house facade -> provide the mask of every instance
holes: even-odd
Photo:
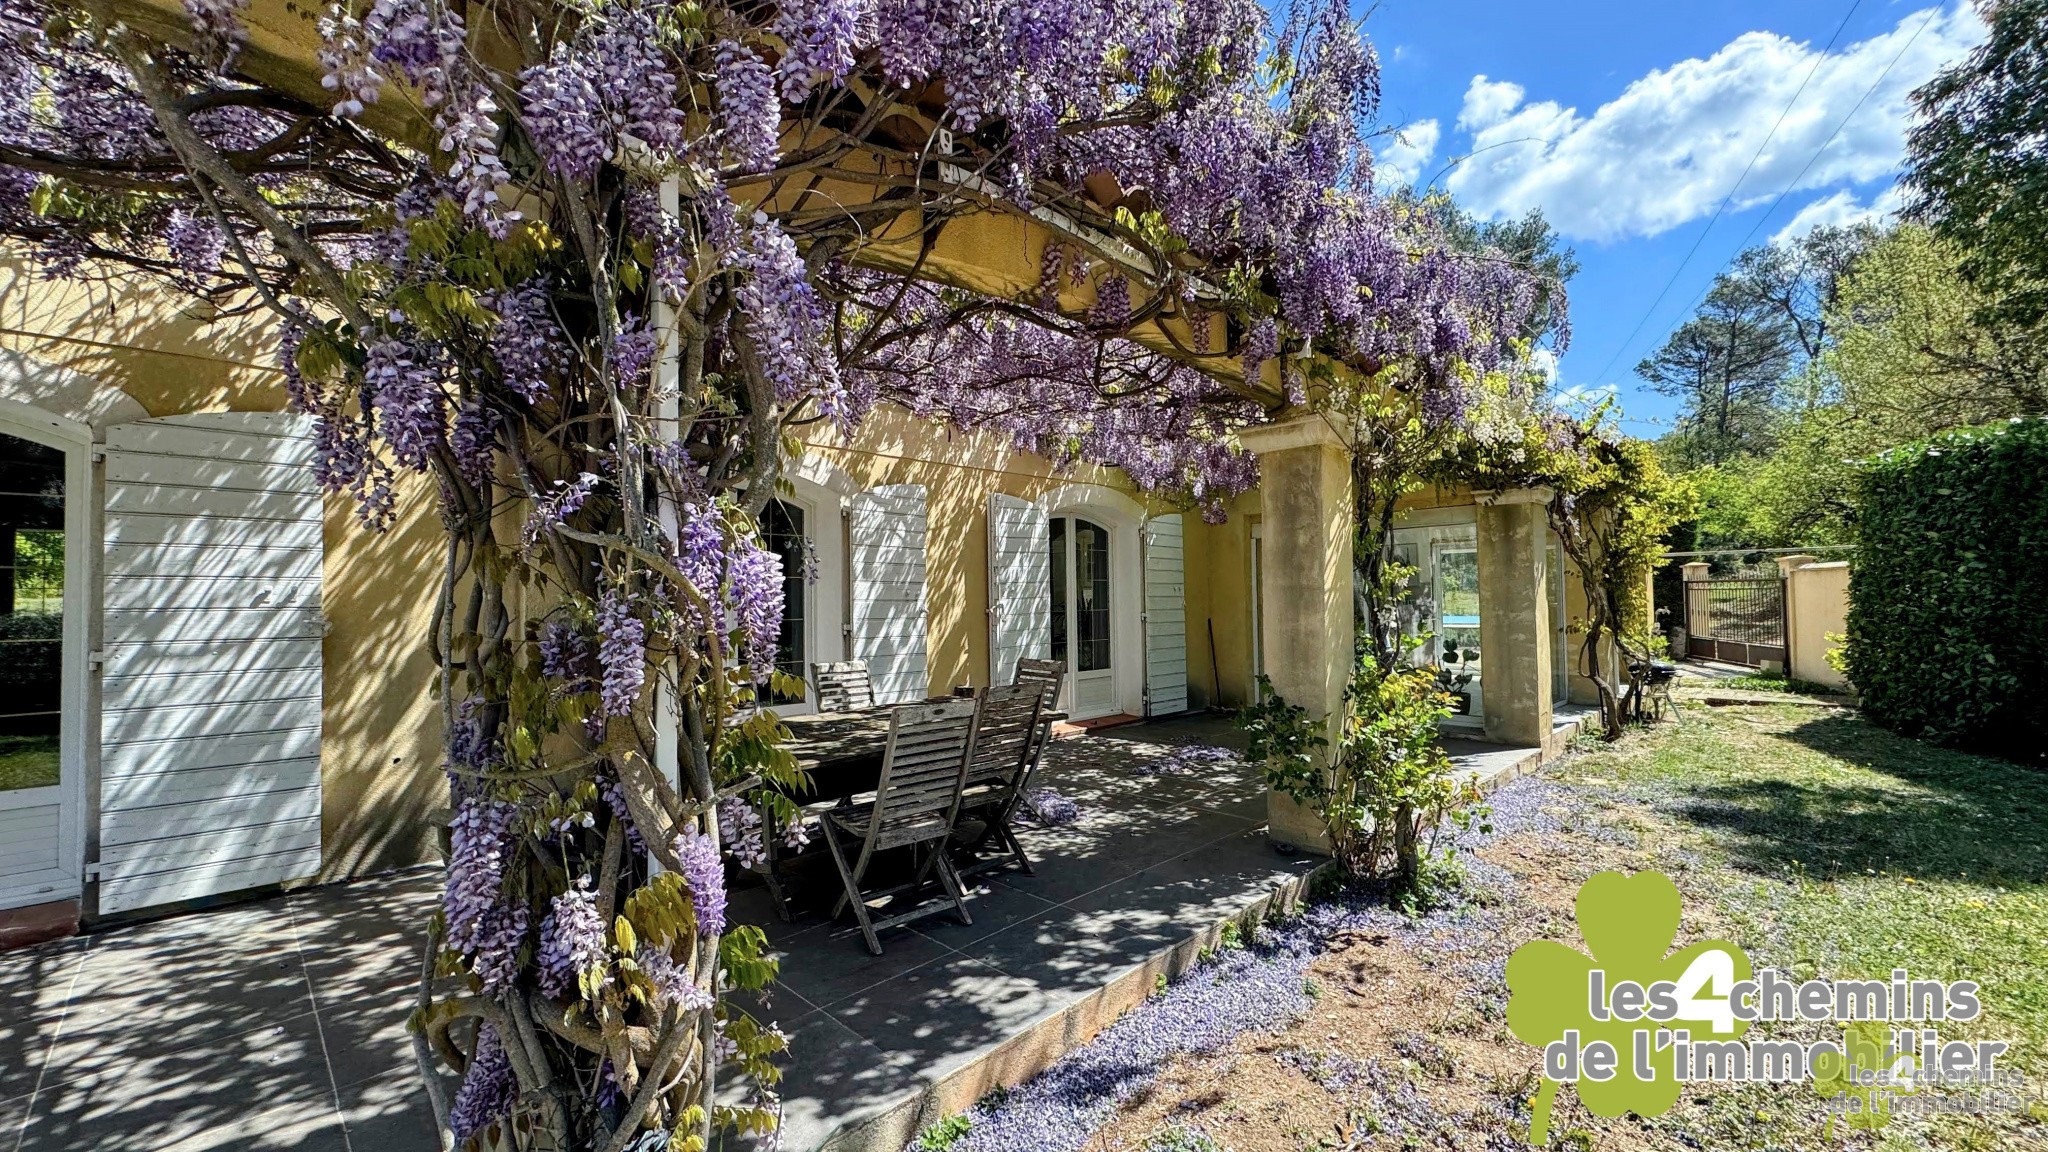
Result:
[[[349,502],[317,491],[307,421],[289,413],[261,324],[203,314],[144,285],[55,285],[22,264],[0,270],[0,463],[6,473],[7,643],[15,652],[16,705],[0,733],[0,931],[29,939],[92,921],[173,911],[241,892],[363,875],[433,859],[435,808],[445,803],[433,661],[424,641],[442,572],[443,534],[426,483],[402,485],[394,524],[379,536],[357,526]],[[1155,717],[1245,704],[1263,673],[1284,697],[1323,712],[1338,706],[1353,658],[1349,454],[1332,430],[1313,416],[1254,430],[1245,443],[1262,457],[1263,480],[1214,525],[1143,493],[1115,469],[1058,468],[993,436],[961,432],[885,407],[850,440],[815,431],[764,519],[770,545],[784,557],[788,611],[778,660],[794,674],[821,660],[866,659],[884,702],[1007,681],[1021,656],[1054,657],[1071,669],[1063,708],[1078,720]],[[1392,548],[1415,572],[1405,618],[1462,702],[1450,730],[1532,748],[1551,743],[1555,709],[1594,690],[1568,671],[1575,582],[1546,528],[1545,494],[1424,490],[1406,501]],[[1313,845],[1314,823],[1277,796],[1271,814],[1275,839]]]

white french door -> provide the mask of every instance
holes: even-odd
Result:
[[[81,892],[81,787],[84,771],[84,671],[88,582],[87,512],[90,490],[90,440],[71,443],[50,429],[0,418],[0,854],[0,909],[75,898]]]
[[[1110,529],[1080,516],[1052,517],[1049,534],[1049,555],[1051,572],[1049,612],[1053,658],[1063,661],[1069,670],[1066,709],[1074,719],[1086,719],[1120,712],[1114,661],[1119,658],[1112,640],[1113,614],[1112,543]]]

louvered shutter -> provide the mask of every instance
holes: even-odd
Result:
[[[1144,525],[1146,716],[1159,716],[1187,711],[1187,648],[1182,516],[1176,514],[1150,518]]]
[[[922,700],[930,693],[927,659],[926,556],[927,525],[926,492],[922,485],[906,484],[874,488],[847,500],[851,573],[851,634],[854,657],[867,662],[877,705]]]
[[[1050,657],[1050,519],[1036,504],[998,493],[990,495],[988,526],[990,645],[990,685],[1013,684],[1018,662],[1024,658],[1046,659]]]
[[[313,876],[321,863],[322,516],[308,419],[281,413],[188,414],[115,426],[107,431],[103,629],[98,910],[115,913]]]

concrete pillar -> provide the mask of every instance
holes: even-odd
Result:
[[[1777,671],[1790,678],[1800,654],[1795,652],[1802,624],[1798,617],[1798,599],[1793,593],[1793,574],[1804,566],[1821,563],[1818,556],[1807,554],[1795,554],[1778,557],[1776,561],[1784,581],[1783,594],[1783,617],[1785,656],[1782,667],[1773,668],[1774,661],[1765,660],[1760,663],[1764,671]]]
[[[1551,732],[1553,711],[1552,660],[1552,601],[1546,552],[1549,504],[1553,494],[1548,489],[1536,488],[1475,493],[1477,504],[1479,591],[1481,618],[1481,693],[1487,739],[1516,746],[1543,747]]]
[[[1354,513],[1349,450],[1326,420],[1310,416],[1244,431],[1240,440],[1259,456],[1261,468],[1262,533],[1261,652],[1264,671],[1281,698],[1307,710],[1311,716],[1338,718],[1353,668],[1355,627],[1352,599]],[[1277,792],[1269,795],[1269,835],[1277,842],[1326,853],[1329,846],[1320,819]]]

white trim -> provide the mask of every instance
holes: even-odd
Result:
[[[809,683],[809,664],[847,659],[846,572],[846,547],[842,497],[837,490],[810,477],[827,474],[817,470],[798,469],[788,475],[792,492],[774,498],[801,510],[804,520],[804,532],[817,561],[817,580],[805,587],[804,651],[806,698],[802,703],[773,705],[775,713],[789,717],[815,712],[816,686]]]
[[[60,781],[51,791],[59,811],[57,865],[27,878],[0,876],[0,909],[77,898],[82,894],[85,851],[86,802],[97,728],[90,720],[98,713],[88,656],[93,646],[92,626],[96,617],[97,557],[100,548],[90,426],[12,401],[0,401],[0,432],[60,450],[65,453],[65,565],[60,706]]]
[[[1048,516],[1081,516],[1109,530],[1111,538],[1111,641],[1115,712],[1133,716],[1144,715],[1144,689],[1143,576],[1140,534],[1147,513],[1143,505],[1126,493],[1100,485],[1073,482],[1047,493],[1036,502]],[[1077,720],[1111,713],[1107,711],[1083,713],[1069,708]],[[1067,694],[1070,698],[1075,670],[1069,669]],[[1054,659],[1066,658],[1055,652]]]

